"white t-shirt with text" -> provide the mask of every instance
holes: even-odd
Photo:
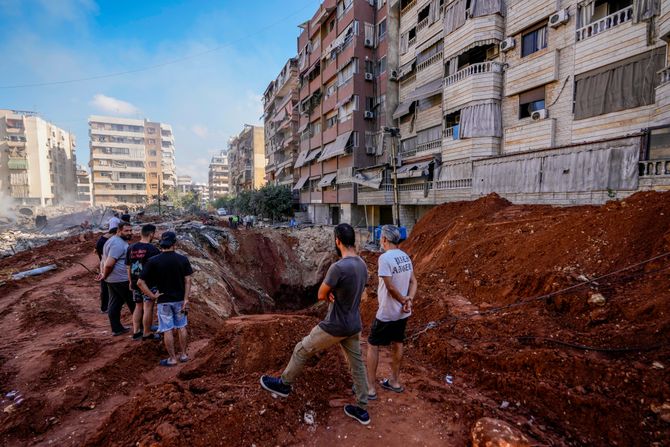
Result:
[[[382,254],[378,260],[378,274],[379,278],[378,295],[379,308],[376,317],[378,320],[386,322],[400,320],[409,317],[411,313],[406,313],[402,311],[402,305],[390,295],[382,277],[391,277],[392,284],[403,296],[407,296],[413,271],[412,261],[406,253],[399,249],[392,249]]]

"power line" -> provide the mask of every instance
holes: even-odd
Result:
[[[200,52],[178,58],[160,63],[134,69],[75,79],[35,83],[8,85],[0,86],[0,89],[11,89],[40,87],[69,84],[104,79],[132,74],[172,65],[220,50],[231,46],[237,43],[248,39],[258,34],[266,31],[294,16],[313,5],[311,0],[309,3],[287,15],[251,33],[224,44],[219,45]]]

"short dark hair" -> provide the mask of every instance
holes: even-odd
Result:
[[[152,224],[146,224],[142,226],[141,232],[142,236],[148,236],[156,232],[156,226]]]
[[[343,223],[336,226],[334,230],[334,235],[344,246],[349,247],[355,247],[355,232],[352,226],[345,223]]]
[[[131,217],[130,214],[124,214],[121,216],[121,220],[126,222],[130,222]]]
[[[129,222],[121,221],[118,225],[118,231],[121,231],[127,226],[133,227],[132,226]]]
[[[116,234],[118,229],[118,227],[112,227],[114,228],[110,228],[108,231],[109,234]]]

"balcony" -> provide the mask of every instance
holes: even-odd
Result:
[[[8,169],[11,170],[28,170],[29,168],[28,160],[24,158],[9,158],[8,161]]]
[[[444,103],[443,107],[445,114],[459,109],[468,103],[474,101],[492,99],[501,99],[502,95],[502,77],[503,65],[497,62],[484,62],[471,65],[445,78]]]
[[[629,58],[649,49],[647,45],[647,27],[645,22],[634,24],[632,20],[632,7],[628,7],[577,30],[577,42],[575,48],[575,75]]]
[[[493,43],[497,44],[504,39],[504,18],[497,14],[493,14],[479,17],[470,17],[466,20],[465,24],[448,35],[444,41],[444,55],[447,60],[477,46]]]
[[[416,4],[416,0],[412,0],[404,6],[400,11],[400,15],[402,16],[404,15],[411,10],[411,8],[415,6]]]
[[[555,50],[554,51],[543,50],[520,60],[513,67],[506,69],[506,94],[508,97],[546,84],[557,80],[559,69],[559,52]]]
[[[494,156],[500,154],[500,145],[501,139],[497,137],[481,137],[458,139],[453,139],[453,128],[445,130],[445,138],[443,139],[442,162],[467,158],[477,158]]]
[[[633,10],[633,6],[631,5],[592,23],[586,26],[581,28],[576,31],[576,41],[579,42],[595,36],[615,27],[632,20]]]
[[[640,177],[670,177],[670,160],[645,160],[638,163]]]

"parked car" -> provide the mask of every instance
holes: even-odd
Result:
[[[224,208],[219,208],[217,211],[217,215],[220,216],[224,216],[228,214],[226,209]]]

